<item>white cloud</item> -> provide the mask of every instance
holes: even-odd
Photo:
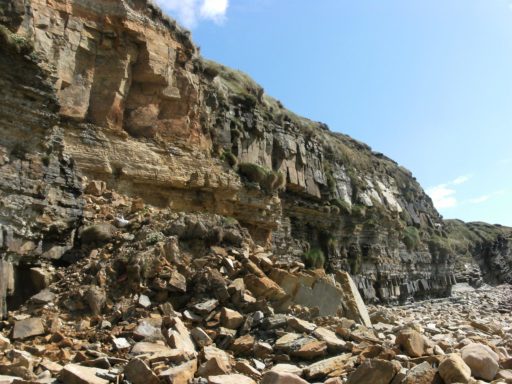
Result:
[[[434,205],[437,209],[451,208],[456,206],[460,203],[455,196],[457,191],[449,186],[458,186],[465,183],[471,179],[473,175],[462,175],[447,183],[436,186],[430,188],[426,191],[428,195],[432,198]]]
[[[459,185],[464,183],[470,180],[472,176],[470,175],[463,175],[458,177],[451,182],[451,184],[455,185]]]
[[[218,23],[224,21],[228,6],[228,0],[205,0],[202,5],[200,9],[200,16],[205,19],[209,19],[213,20]]]
[[[427,194],[432,198],[434,205],[437,209],[450,208],[456,206],[458,202],[455,196],[456,192],[454,189],[450,189],[446,184],[443,184],[427,189]]]
[[[226,14],[229,4],[229,0],[155,0],[159,5],[173,17],[177,18],[177,20],[188,28],[194,28],[200,20],[211,20],[217,23],[221,23],[225,20]]]

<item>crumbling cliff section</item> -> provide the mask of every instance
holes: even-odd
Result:
[[[73,246],[71,231],[84,221],[93,222],[102,212],[80,215],[81,191],[93,180],[104,182],[108,189],[133,198],[139,197],[154,207],[186,212],[207,212],[234,218],[247,228],[258,243],[270,248],[285,261],[316,256],[331,271],[343,269],[353,273],[366,301],[394,301],[412,296],[447,295],[453,282],[451,254],[441,219],[427,196],[409,172],[385,156],[346,136],[332,132],[324,125],[294,115],[245,75],[201,58],[187,33],[145,0],[80,0],[30,1],[10,0],[2,4],[2,22],[11,34],[30,42],[38,59],[17,55],[13,60],[24,63],[23,78],[5,86],[17,97],[7,95],[12,102],[2,105],[0,116],[1,145],[6,155],[28,169],[15,174],[33,190],[44,175],[51,175],[52,192],[46,200],[31,190],[22,193],[47,202],[56,211],[45,226],[29,231],[37,221],[33,212],[19,206],[14,210],[1,206],[1,223],[9,231],[18,228],[12,240],[22,245],[31,240],[34,245],[14,247],[3,241],[8,252],[40,256],[52,248],[51,257],[59,258]],[[47,84],[43,96],[52,102],[35,103],[22,84],[37,81]],[[40,143],[51,143],[49,149],[38,149],[35,159],[25,163],[15,148],[23,148],[30,155]],[[25,105],[28,113],[17,119],[19,105]],[[12,217],[20,217],[31,224],[11,223]],[[1,81],[8,81],[12,69],[0,74]],[[13,160],[2,165],[2,172],[15,165]],[[39,162],[38,173],[30,173],[30,166]],[[13,187],[1,184],[0,189],[5,194]]]

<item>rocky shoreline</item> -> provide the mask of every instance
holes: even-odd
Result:
[[[466,284],[457,284],[450,298],[423,301],[400,306],[365,306],[349,274],[328,275],[322,270],[306,270],[300,263],[288,264],[251,242],[238,225],[221,223],[214,218],[159,214],[142,216],[130,223],[130,230],[114,231],[106,245],[90,250],[89,256],[67,267],[38,267],[33,273],[46,287],[16,310],[9,311],[7,319],[0,323],[0,383],[32,384],[37,383],[89,384],[226,383],[299,383],[403,384],[426,383],[512,383],[512,317],[511,313],[512,285],[474,288]],[[219,225],[224,225],[222,241],[217,245],[205,245],[206,235]],[[89,235],[95,242],[108,235],[93,225]],[[157,233],[177,233],[179,237],[164,238]],[[205,231],[198,244],[195,231]],[[137,230],[137,223],[146,220],[146,225]]]

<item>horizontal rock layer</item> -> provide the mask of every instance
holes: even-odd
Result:
[[[448,294],[453,280],[452,255],[441,218],[411,173],[366,145],[341,134],[330,132],[325,125],[295,116],[245,75],[201,58],[188,33],[146,1],[12,0],[2,3],[2,33],[15,43],[9,54],[2,56],[1,88],[7,89],[0,112],[1,192],[7,203],[0,206],[0,223],[3,227],[2,247],[13,254],[57,259],[75,251],[77,236],[74,229],[96,218],[98,212],[83,211],[82,191],[92,179],[121,195],[143,199],[148,205],[188,212],[208,212],[234,218],[249,230],[253,238],[286,261],[296,261],[305,255],[320,254],[328,271],[346,270],[353,274],[365,301],[393,301]],[[31,56],[13,53],[21,40],[34,48]]]

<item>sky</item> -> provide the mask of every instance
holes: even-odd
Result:
[[[246,72],[265,88],[266,92],[300,115],[328,124],[331,130],[345,133],[370,145],[375,151],[382,152],[410,170],[433,199],[437,208],[445,218],[457,218],[467,221],[483,221],[512,226],[512,0],[203,0],[157,0],[167,13],[191,30],[193,38],[205,57]]]

